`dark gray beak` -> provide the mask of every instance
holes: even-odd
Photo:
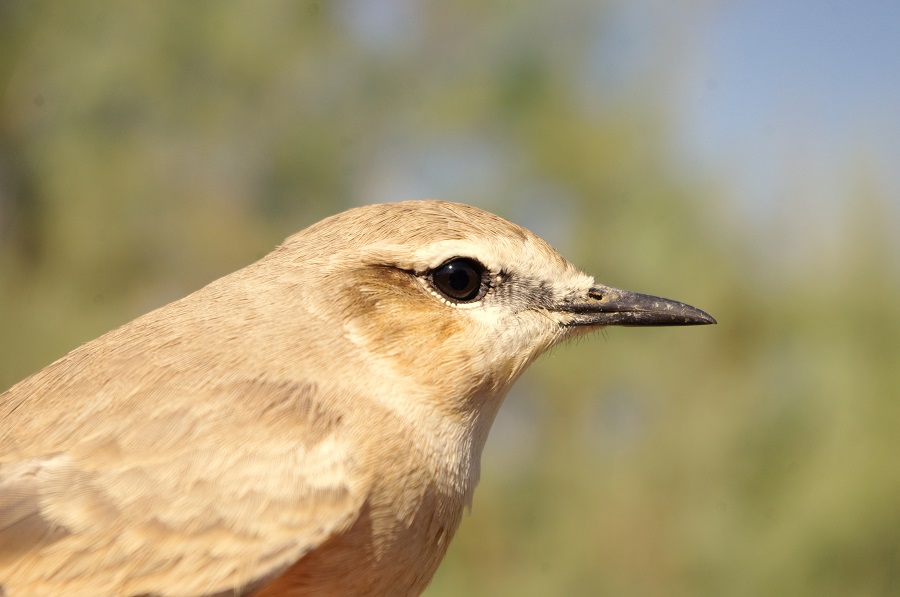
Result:
[[[565,305],[560,310],[571,314],[572,318],[568,325],[575,326],[675,326],[717,324],[716,319],[703,311],[683,303],[658,297],[614,288],[602,285],[595,285],[589,291],[584,300]]]

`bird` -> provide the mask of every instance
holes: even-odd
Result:
[[[488,431],[508,390],[529,364],[550,347],[606,326],[714,325],[714,317],[684,303],[609,287],[580,271],[537,235],[496,215],[468,205],[430,200],[360,206],[327,218],[290,237],[260,260],[81,346],[0,394],[0,594],[4,597],[128,597],[418,595],[426,589],[473,497]]]

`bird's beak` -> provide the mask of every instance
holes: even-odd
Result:
[[[614,288],[602,285],[593,285],[583,299],[563,306],[560,310],[570,315],[567,325],[574,326],[672,326],[717,324],[716,320],[704,311],[683,303],[667,299]]]

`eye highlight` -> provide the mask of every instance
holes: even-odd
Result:
[[[455,302],[471,302],[482,297],[487,287],[487,270],[483,265],[473,259],[457,257],[449,260],[431,272],[429,279],[433,287],[442,295]]]

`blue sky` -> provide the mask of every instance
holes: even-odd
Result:
[[[711,181],[739,213],[764,222],[791,212],[803,224],[812,218],[825,236],[839,224],[864,177],[895,205],[900,223],[900,0],[701,0],[675,3],[668,0],[614,0],[610,6],[563,0],[553,7],[532,3],[513,4],[533,26],[547,52],[568,42],[559,32],[593,40],[585,70],[577,79],[587,107],[604,105],[604,100],[647,101],[668,111],[673,166],[698,181]],[[470,174],[466,164],[486,161],[465,143],[457,153],[422,151],[400,152],[399,165],[384,164],[370,196],[379,200],[426,195],[466,197],[487,186],[492,170]],[[415,51],[424,33],[414,0],[351,0],[343,13],[352,31],[377,51]],[[408,175],[409,152],[418,160],[433,159],[443,164],[416,178]],[[502,155],[505,148],[485,147],[488,154]],[[466,142],[475,147],[484,140],[470,138]],[[440,138],[441,147],[453,146]]]
[[[715,4],[704,17],[688,22],[685,38],[694,40],[677,98],[678,138],[688,161],[727,181],[732,192],[752,214],[764,213],[795,192],[814,194],[824,202],[840,203],[849,180],[862,167],[876,177],[893,202],[900,202],[900,2],[885,0],[842,1],[822,0],[745,0]]]

